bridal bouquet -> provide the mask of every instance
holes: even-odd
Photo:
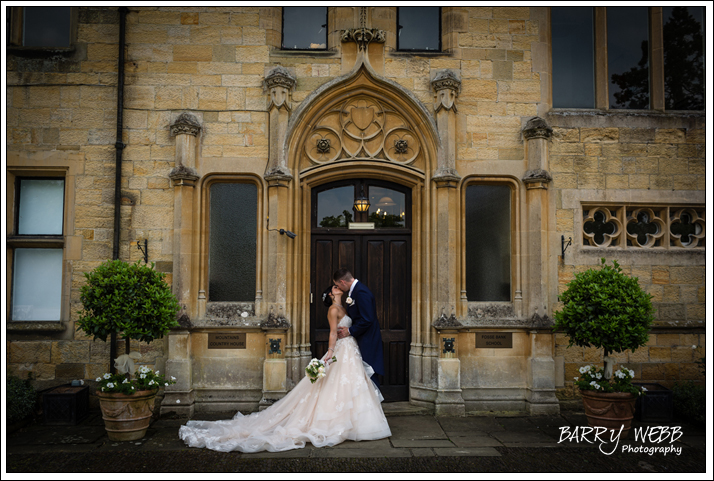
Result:
[[[324,361],[313,358],[305,369],[307,377],[311,378],[310,379],[311,383],[314,383],[321,378],[325,377],[327,367]],[[334,355],[331,360],[332,362],[336,362],[336,358]]]

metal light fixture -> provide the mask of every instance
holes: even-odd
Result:
[[[275,231],[280,232],[278,233],[282,235],[286,235],[291,239],[292,239],[296,238],[296,234],[288,230],[280,228],[281,229],[272,229],[268,228],[269,222],[269,217],[266,217],[266,229],[269,231]]]
[[[354,201],[354,209],[359,212],[368,212],[370,205],[369,199],[367,199],[364,193],[363,185],[361,186],[360,195]]]

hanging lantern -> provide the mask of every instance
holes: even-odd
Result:
[[[369,199],[365,197],[363,186],[361,186],[360,195],[354,201],[354,209],[359,212],[368,212],[370,205]]]

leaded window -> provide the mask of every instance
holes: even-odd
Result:
[[[209,217],[209,288],[208,297],[209,301],[255,302],[256,293],[256,253],[257,231],[257,186],[251,183],[215,183],[210,186]]]
[[[441,51],[441,11],[440,7],[397,7],[397,50],[402,51]]]
[[[511,301],[511,259],[512,253],[511,240],[512,234],[511,205],[511,188],[505,185],[470,185],[466,188],[465,199],[465,230],[466,288],[468,301]]]

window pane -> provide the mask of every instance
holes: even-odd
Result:
[[[398,7],[398,50],[419,50],[424,51],[428,50],[435,51],[440,51],[440,7]]]
[[[552,33],[552,51],[553,73],[552,79],[553,91],[553,108],[595,108],[594,91],[594,55],[593,32],[593,9],[589,7],[551,7]]]
[[[703,25],[704,7],[663,7],[663,29],[665,84],[665,109],[670,110],[704,110],[704,86]]]
[[[12,320],[16,321],[25,320],[36,320],[41,321],[60,320],[61,302],[62,261],[63,249],[35,249],[17,248],[14,252],[12,299]]]
[[[63,235],[63,227],[64,179],[20,179],[20,185],[17,234],[22,235]]]
[[[283,7],[283,32],[282,49],[325,49],[327,36],[326,32],[327,16],[327,7]]]
[[[349,223],[353,221],[354,213],[353,209],[354,197],[354,186],[350,185],[328,189],[317,194],[317,227],[342,227],[347,228]]]
[[[232,301],[255,302],[256,267],[257,187],[253,184],[240,184],[218,183],[210,187],[210,230],[209,253],[209,301]]]
[[[24,13],[23,42],[23,46],[52,47],[66,47],[70,45],[70,31],[71,7],[25,7]]]
[[[466,283],[467,297],[469,301],[511,301],[511,192],[508,186],[481,185],[467,186],[465,202],[466,244]]]
[[[376,228],[382,228],[404,227],[406,211],[405,196],[403,193],[388,188],[373,186],[369,186],[369,193],[370,206],[369,211],[369,222],[374,222]]]
[[[607,7],[608,70],[610,77],[609,87],[610,109],[649,109],[648,37],[648,7]]]

